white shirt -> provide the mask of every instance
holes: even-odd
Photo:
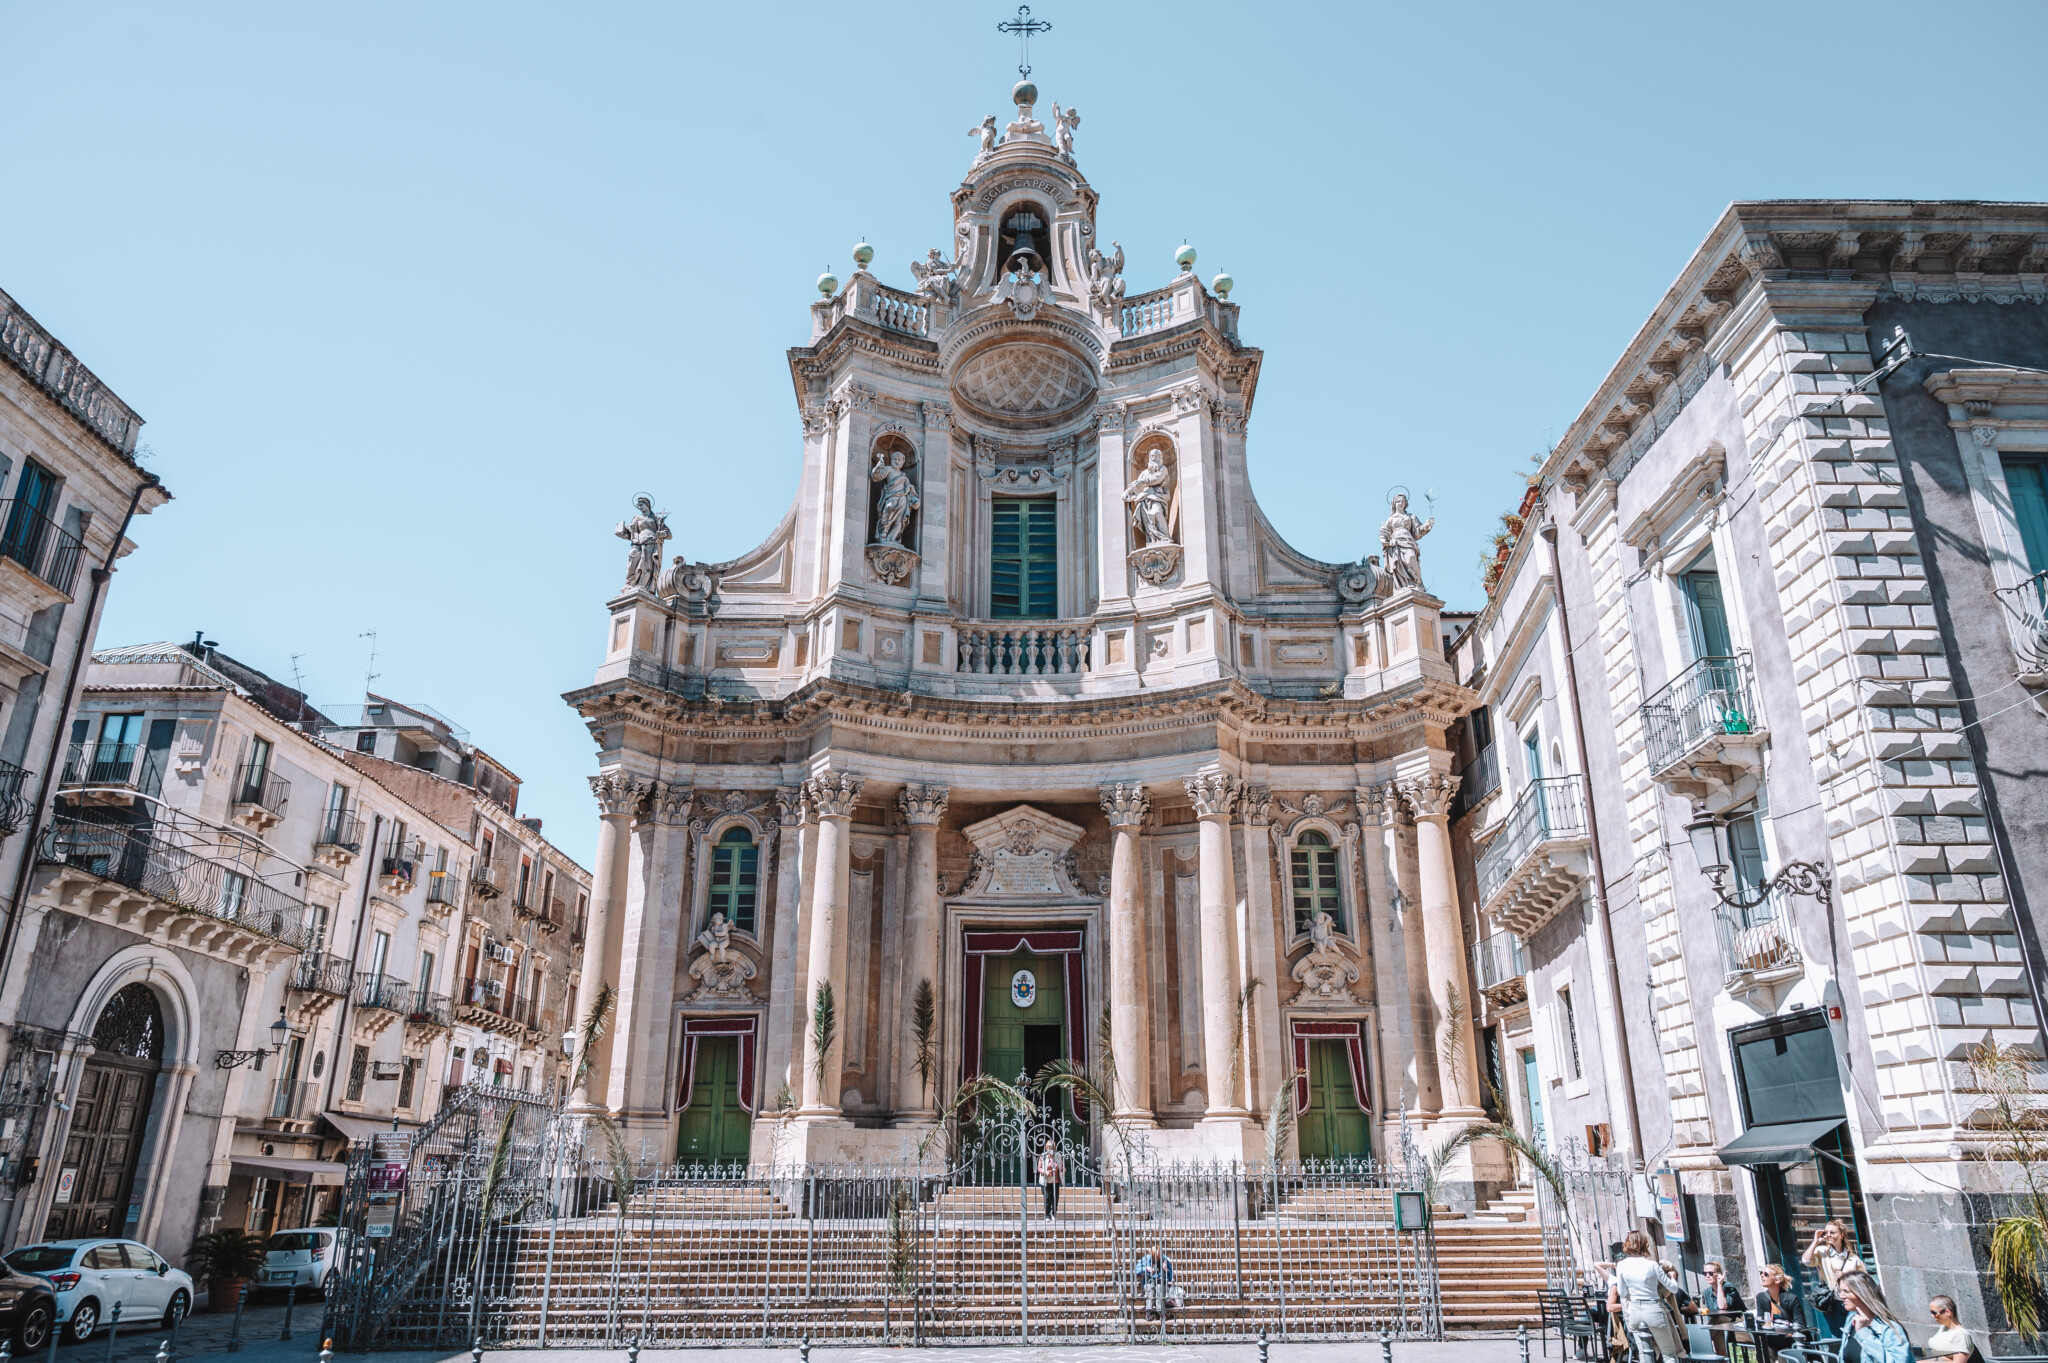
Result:
[[[1631,1256],[1623,1259],[1616,1266],[1615,1275],[1619,1288],[1619,1296],[1623,1305],[1660,1305],[1662,1300],[1658,1286],[1676,1292],[1677,1284],[1667,1277],[1656,1262],[1648,1258]]]

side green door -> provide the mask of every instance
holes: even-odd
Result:
[[[677,1154],[679,1164],[745,1164],[749,1158],[751,1121],[739,1102],[739,1041],[732,1037],[706,1037],[698,1040],[690,1103],[681,1115]]]
[[[1358,1107],[1346,1044],[1341,1041],[1318,1040],[1310,1043],[1310,1103],[1298,1122],[1301,1158],[1327,1160],[1368,1157],[1370,1153],[1367,1115]]]
[[[1065,963],[1059,956],[1040,956],[1025,950],[1005,957],[988,959],[985,969],[984,1004],[980,1072],[1011,1083],[1025,1067],[1025,1028],[1029,1026],[1063,1026],[1065,1019],[1063,984]],[[1012,983],[1018,971],[1030,971],[1035,981],[1035,998],[1028,1007],[1018,1008],[1012,994]]]

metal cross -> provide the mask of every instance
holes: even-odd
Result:
[[[1020,75],[1028,77],[1031,70],[1028,60],[1028,42],[1031,35],[1050,31],[1052,25],[1047,21],[1033,20],[1028,6],[1020,5],[1015,19],[1001,22],[997,26],[1000,32],[1017,34],[1020,44]]]

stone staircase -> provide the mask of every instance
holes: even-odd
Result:
[[[1474,1213],[1461,1215],[1437,1210],[1434,1221],[1441,1298],[1445,1331],[1509,1329],[1526,1322],[1533,1329],[1541,1322],[1535,1294],[1546,1286],[1541,1229],[1533,1190],[1514,1190]]]

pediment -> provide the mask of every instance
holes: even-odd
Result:
[[[974,868],[962,892],[978,898],[1068,896],[1079,895],[1073,849],[1083,835],[1083,828],[1028,805],[1019,805],[961,830],[974,846]]]

